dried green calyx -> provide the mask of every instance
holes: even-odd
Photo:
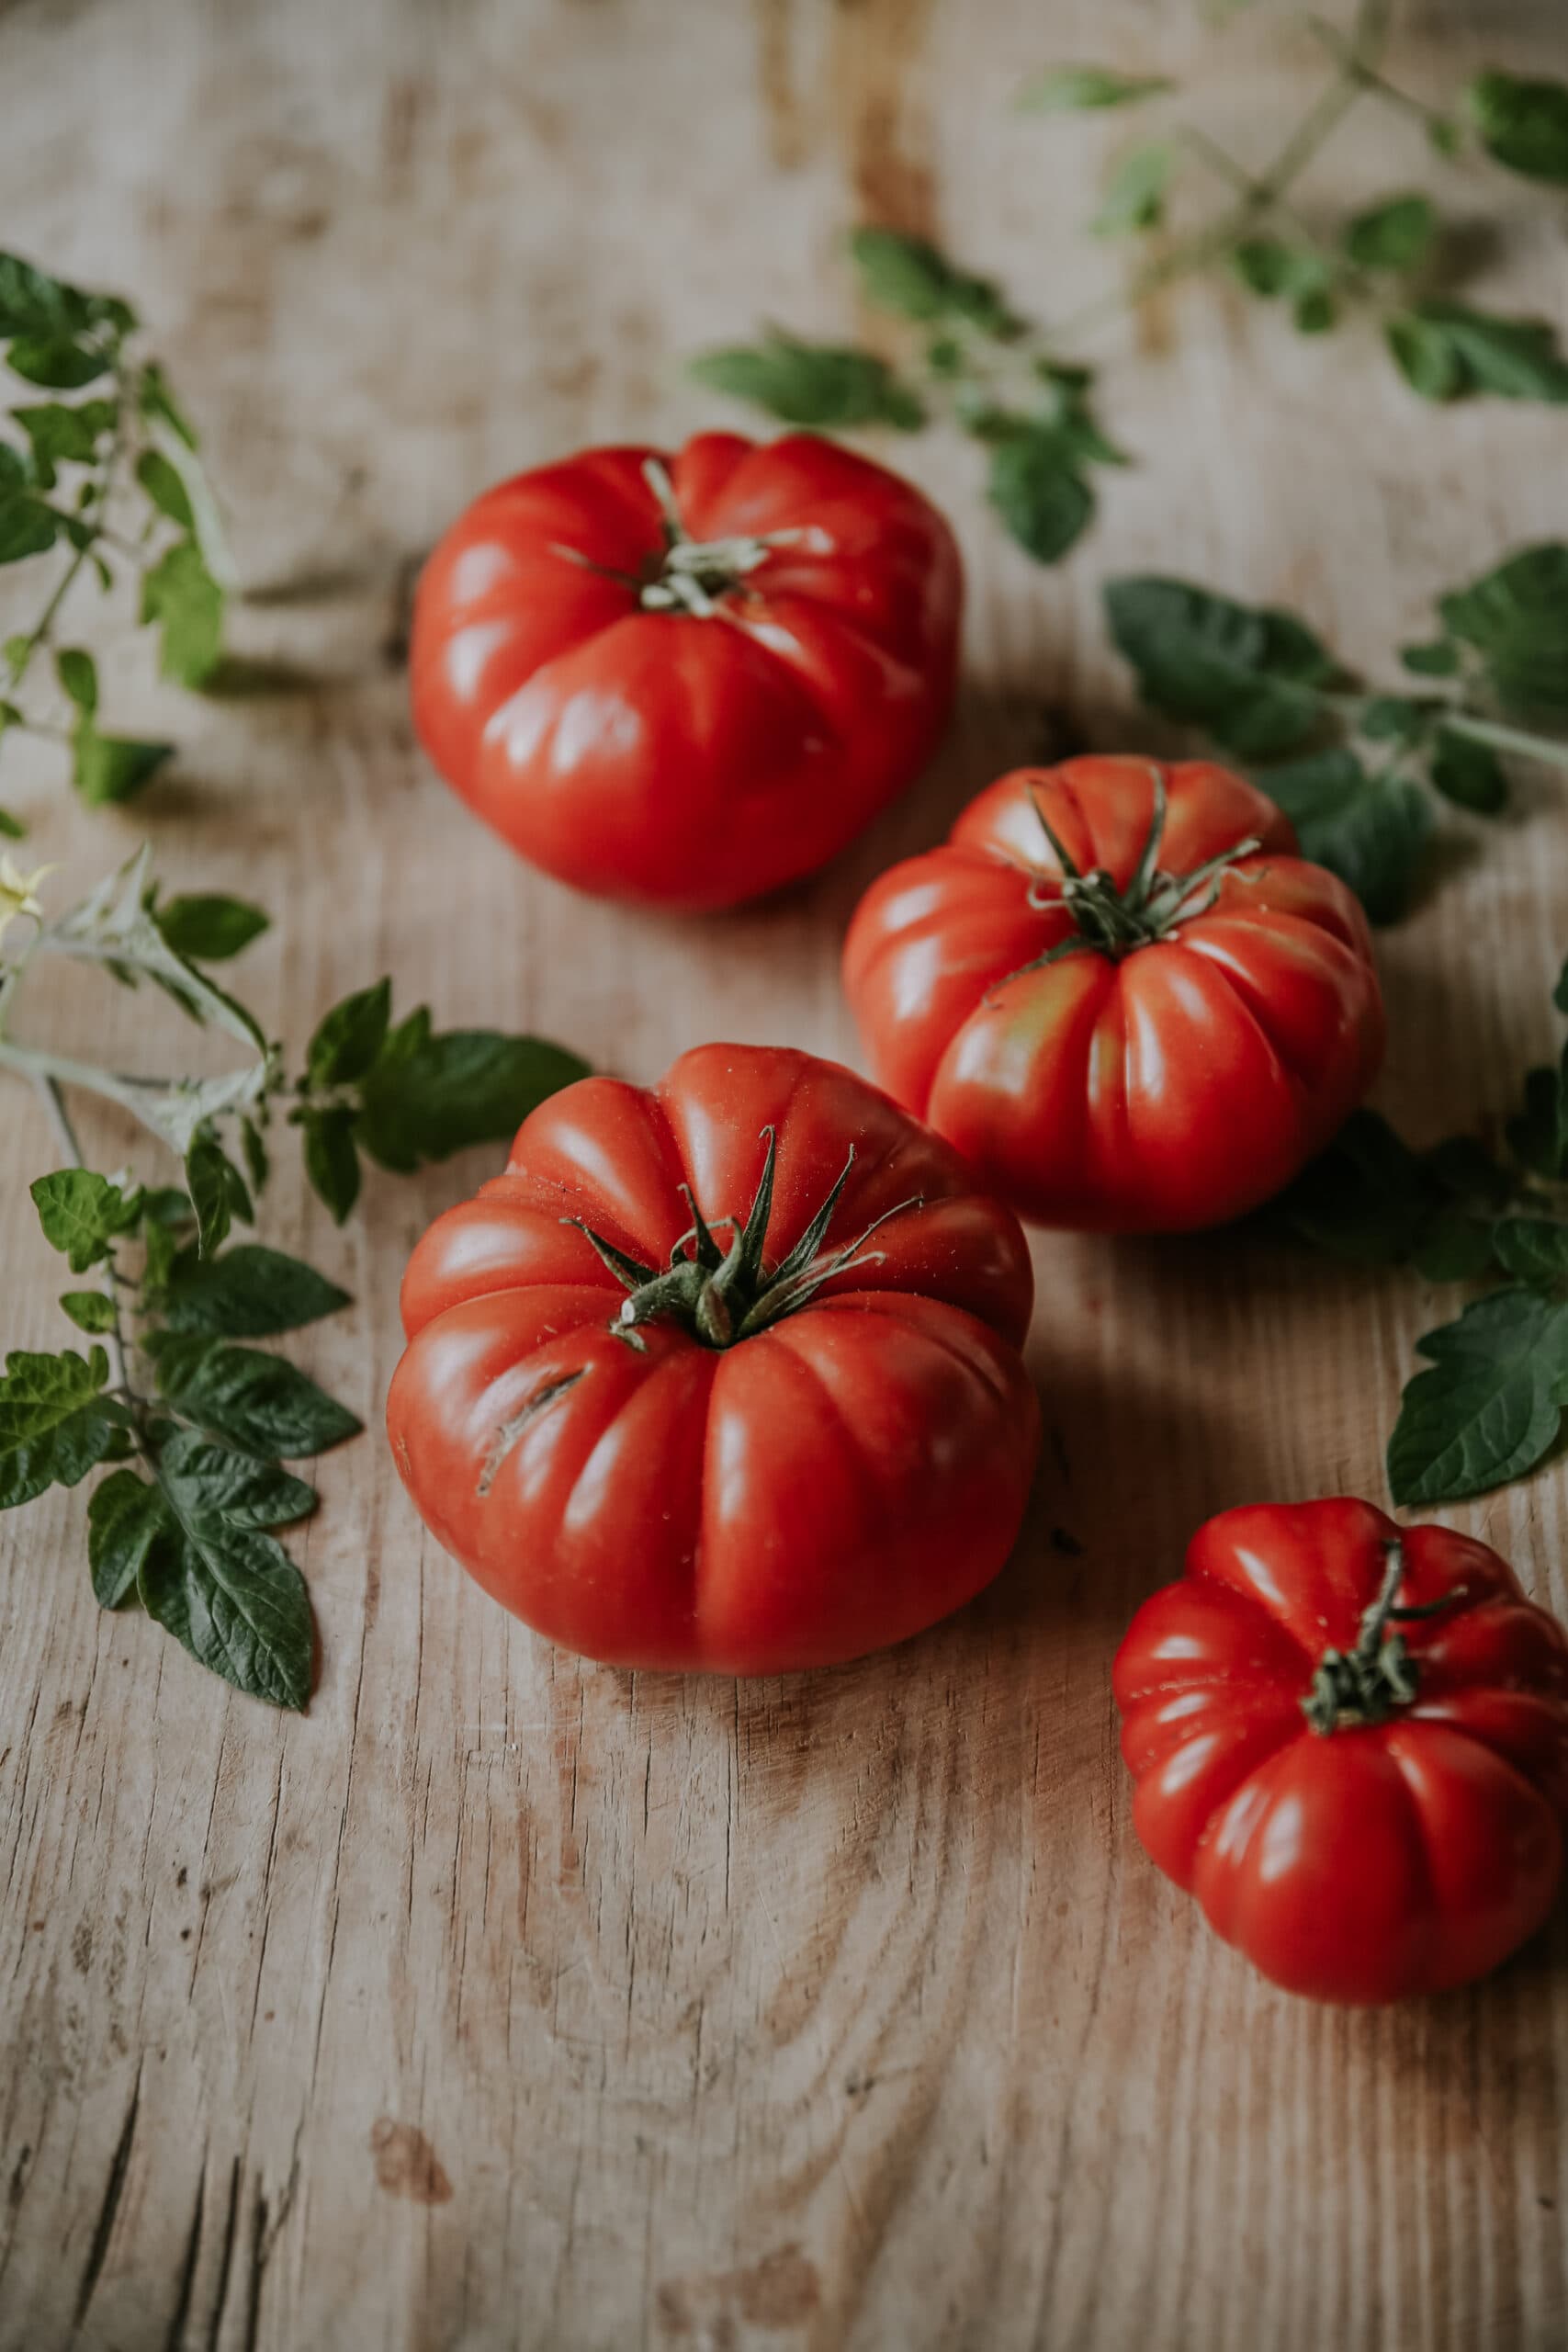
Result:
[[[826,1234],[855,1159],[852,1144],[843,1169],[805,1231],[785,1257],[770,1268],[762,1251],[773,1204],[776,1151],[775,1130],[770,1126],[761,1131],[766,1148],[761,1177],[744,1223],[730,1215],[714,1221],[733,1233],[728,1250],[722,1250],[687,1185],[680,1187],[694,1221],[673,1248],[667,1269],[648,1266],[605,1240],[579,1217],[561,1220],[581,1231],[628,1294],[612,1328],[631,1345],[641,1348],[637,1326],[660,1318],[677,1320],[705,1345],[719,1350],[731,1346],[809,1304],[831,1279],[847,1272],[883,1262],[884,1253],[864,1248],[874,1233],[892,1217],[924,1205],[919,1195],[901,1202],[874,1219],[853,1241],[824,1256]]]
[[[1325,1736],[1351,1727],[1380,1724],[1415,1702],[1419,1687],[1419,1669],[1398,1629],[1399,1624],[1435,1615],[1457,1604],[1465,1596],[1462,1585],[1427,1605],[1394,1606],[1404,1570],[1403,1545],[1395,1539],[1386,1546],[1387,1566],[1378,1598],[1364,1611],[1356,1647],[1345,1653],[1331,1647],[1325,1652],[1302,1706],[1313,1732]]]

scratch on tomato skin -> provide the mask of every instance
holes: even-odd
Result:
[[[530,1423],[586,1375],[585,1366],[548,1382],[534,1392],[514,1413],[501,1424],[482,1466],[476,1491],[479,1500],[486,1498],[504,1461]]]

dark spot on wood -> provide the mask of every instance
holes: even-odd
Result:
[[[775,165],[784,170],[796,169],[805,159],[807,145],[804,118],[791,62],[791,28],[793,0],[757,0],[759,90],[767,129],[770,155]]]
[[[369,2136],[378,2185],[384,2192],[428,2206],[450,2201],[455,2191],[426,2135],[417,2127],[383,2116],[373,2124]]]
[[[1062,1527],[1055,1526],[1051,1529],[1049,1540],[1054,1549],[1059,1553],[1070,1557],[1082,1557],[1085,1548],[1081,1542]]]
[[[77,1926],[72,1935],[70,1949],[73,1962],[80,1974],[86,1975],[90,1968],[93,1951],[93,1931],[90,1924],[85,1918]]]
[[[692,2335],[701,2327],[704,2345],[714,2352],[724,2352],[738,2343],[738,2322],[770,2331],[802,2327],[820,2303],[819,2272],[797,2242],[791,2242],[750,2266],[724,2272],[698,2273],[663,2282],[657,2291],[657,2310],[665,2334],[677,2336]]]
[[[13,2211],[18,2206],[25,2189],[27,2177],[33,2151],[30,2143],[26,2143],[20,2148],[7,2185],[7,2203]]]
[[[403,558],[398,567],[391,589],[389,619],[379,647],[381,664],[390,672],[405,670],[409,656],[415,590],[426,557],[423,552]]]
[[[188,1883],[188,1869],[185,1866],[180,1866],[175,1874],[175,1883],[177,1888],[183,1888]]]
[[[907,97],[908,76],[919,66],[932,0],[839,0],[830,67],[858,219],[920,237],[937,238],[938,223],[930,122],[924,108],[911,107]]]

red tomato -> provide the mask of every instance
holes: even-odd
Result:
[[[794,433],[766,447],[716,432],[695,436],[674,457],[631,446],[597,448],[513,478],[480,497],[436,546],[419,583],[410,653],[413,719],[432,759],[455,789],[526,859],[587,892],[691,910],[729,905],[816,870],[913,779],[942,734],[954,689],[962,584],[957,548],[942,515],[908,484],[877,465],[826,440]]]
[[[1137,1783],[1134,1826],[1157,1867],[1198,1897],[1213,1927],[1286,1989],[1336,2002],[1372,2004],[1460,1985],[1494,1967],[1543,1923],[1560,1880],[1568,1792],[1568,1642],[1559,1623],[1526,1600],[1509,1566],[1488,1547],[1434,1524],[1403,1530],[1371,1504],[1337,1499],[1232,1510],[1207,1522],[1191,1540],[1183,1579],[1152,1595],[1136,1614],[1113,1667],[1124,1758]]]
[[[388,1427],[401,1476],[431,1530],[495,1598],[552,1640],[614,1664],[756,1674],[835,1662],[902,1639],[958,1607],[996,1575],[1016,1538],[1039,1442],[1039,1409],[1019,1352],[1033,1294],[1027,1248],[1010,1211],[978,1193],[958,1156],[852,1072],[790,1049],[707,1046],[684,1055],[653,1091],[595,1076],[562,1091],[524,1122],[505,1174],[436,1223],[413,1253],[401,1295],[410,1344],[390,1387]]]
[[[1227,1221],[1269,1197],[1327,1142],[1369,1086],[1382,1058],[1383,1011],[1365,920],[1351,892],[1324,870],[1296,858],[1291,824],[1259,791],[1214,764],[1092,756],[1002,777],[964,810],[946,846],[896,865],[870,888],[853,917],[844,953],[845,987],[881,1083],[966,1152],[986,1185],[1044,1224],[1112,1231],[1179,1230]]]

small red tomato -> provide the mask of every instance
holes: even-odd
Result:
[[[419,582],[410,650],[414,724],[433,761],[455,789],[527,860],[587,892],[689,910],[730,905],[814,871],[855,836],[919,772],[945,726],[955,683],[962,582],[956,545],[943,518],[915,489],[886,469],[829,441],[796,433],[762,447],[736,435],[706,433],[671,457],[639,447],[600,447],[517,476],[483,494],[438,543]]]
[[[1017,1536],[1039,1442],[1039,1409],[1019,1352],[1033,1295],[1028,1251],[1011,1212],[980,1193],[957,1154],[849,1070],[789,1049],[709,1046],[684,1055],[652,1091],[596,1076],[559,1091],[524,1122],[504,1175],[436,1223],[413,1253],[401,1293],[409,1345],[390,1388],[388,1425],[399,1469],[426,1524],[494,1598],[554,1641],[609,1663],[757,1674],[835,1662],[902,1639],[959,1607],[997,1574]]]
[[[1214,1929],[1284,1988],[1333,2002],[1371,2004],[1456,1986],[1490,1971],[1544,1922],[1559,1883],[1568,1804],[1568,1642],[1558,1622],[1526,1600],[1510,1567],[1489,1547],[1434,1524],[1403,1530],[1371,1504],[1339,1499],[1229,1510],[1194,1535],[1181,1580],[1154,1594],[1136,1613],[1112,1671],[1125,1760],[1137,1783],[1134,1822],[1157,1867],[1198,1897]]]
[[[1228,1221],[1269,1197],[1326,1144],[1368,1088],[1382,1056],[1382,1005],[1365,919],[1352,894],[1328,872],[1297,858],[1290,822],[1258,790],[1213,764],[1096,756],[1002,777],[964,809],[945,846],[896,865],[861,900],[845,943],[844,984],[880,1082],[970,1157],[983,1182],[1039,1222],[1097,1231],[1175,1231]]]

